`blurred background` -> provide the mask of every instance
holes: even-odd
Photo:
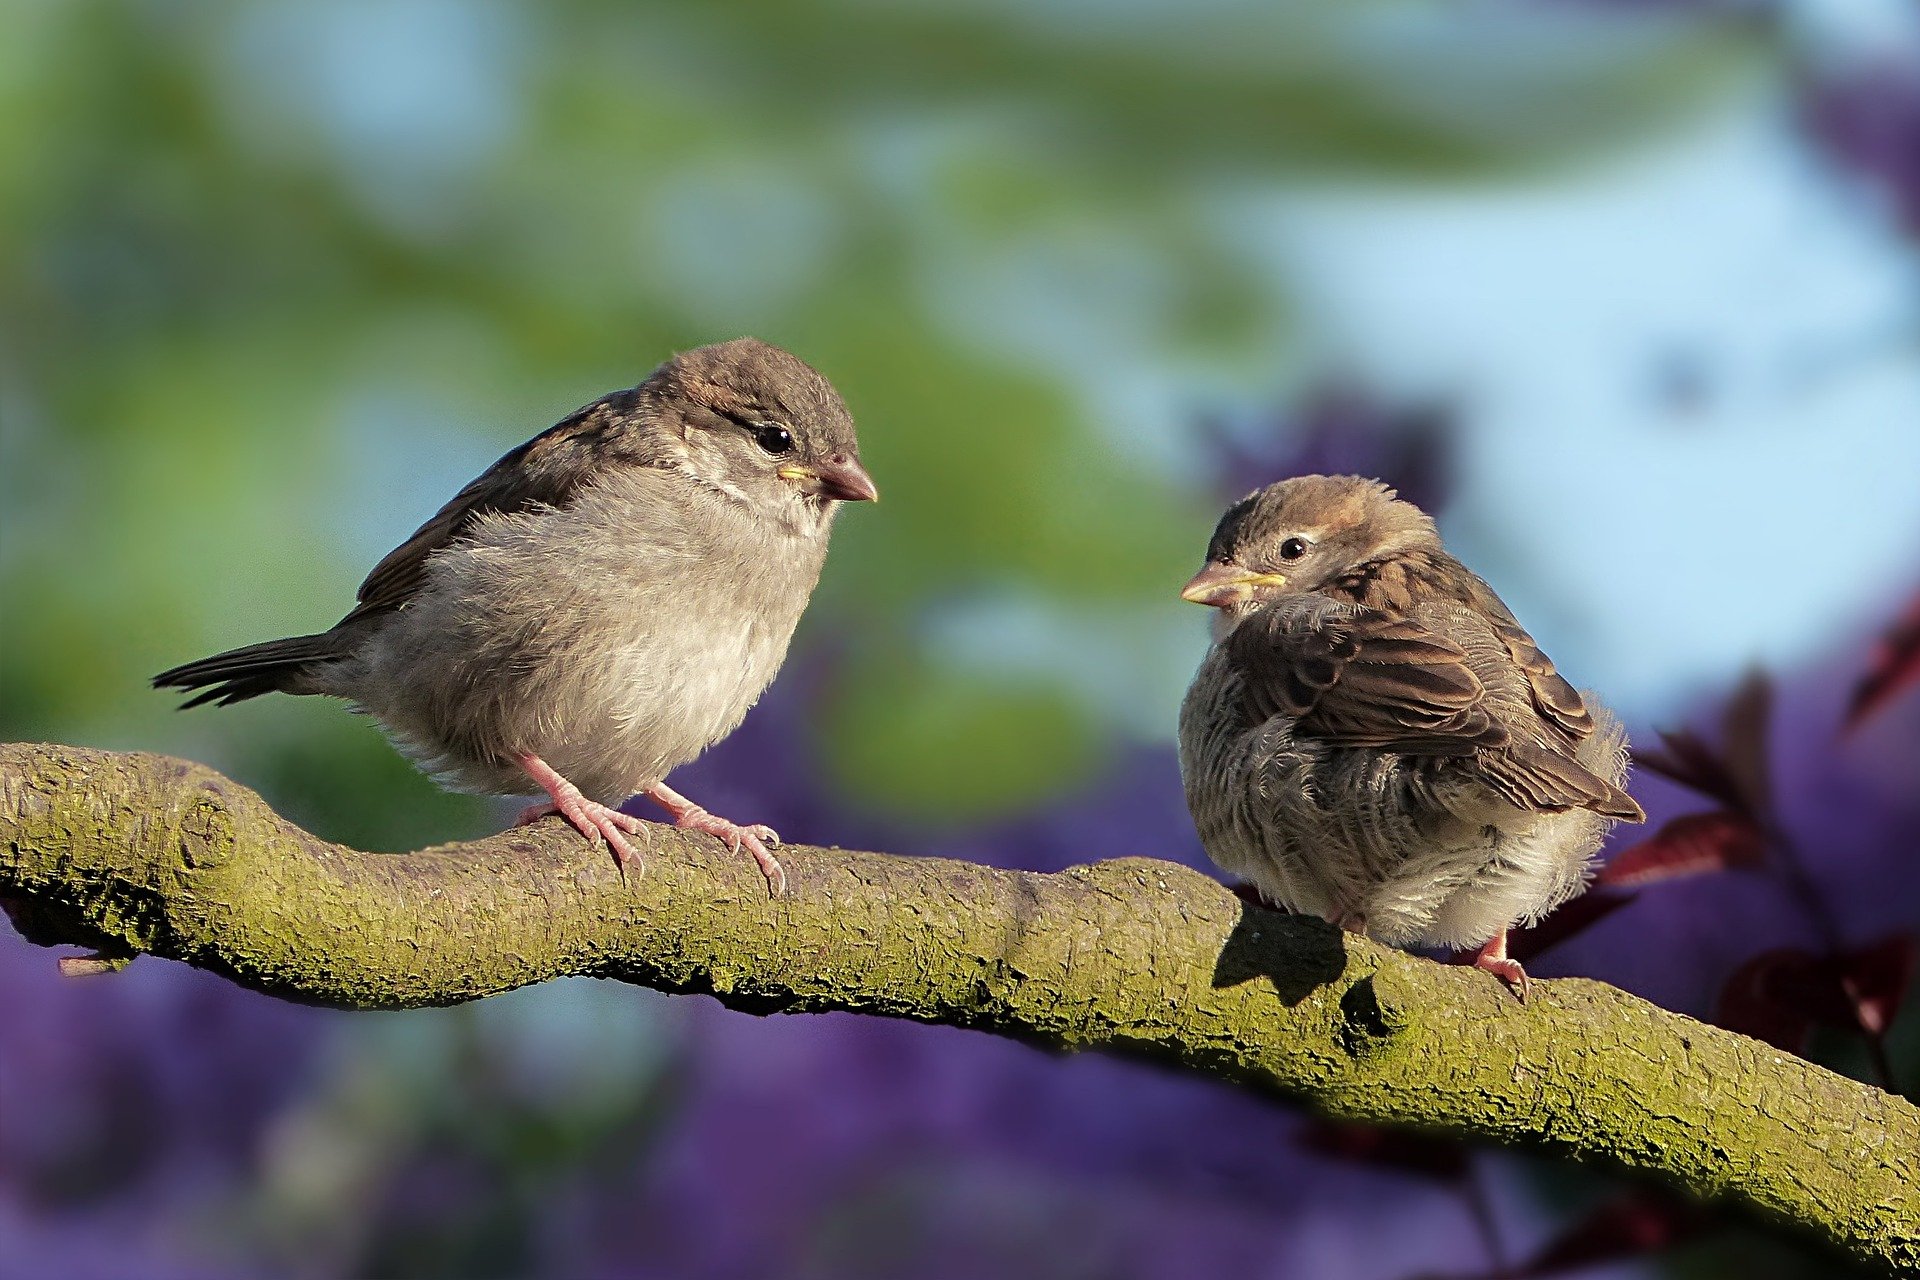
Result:
[[[146,678],[181,659],[332,623],[369,565],[503,450],[681,348],[751,332],[802,354],[846,394],[885,504],[849,512],[786,673],[736,737],[673,782],[719,811],[771,822],[790,838],[1045,868],[1144,853],[1205,865],[1180,800],[1170,738],[1207,620],[1176,598],[1225,502],[1279,475],[1322,468],[1377,473],[1423,503],[1575,681],[1604,691],[1644,745],[1688,727],[1635,781],[1654,821],[1719,812],[1737,838],[1660,846],[1539,947],[1535,974],[1585,973],[1911,1094],[1920,1078],[1920,1020],[1906,993],[1920,911],[1920,698],[1898,696],[1898,616],[1920,588],[1920,6],[1901,0],[1788,3],[1252,2],[537,4],[529,0],[8,0],[0,5],[0,737],[172,752],[218,766],[324,837],[394,851],[496,830],[508,806],[439,793],[340,706],[285,697],[182,715]],[[83,982],[0,926],[0,1254],[9,1273],[70,1277],[1345,1277],[1834,1275],[1831,1261],[1650,1189],[1535,1159],[1322,1124],[1224,1088],[1098,1058],[1060,1059],[974,1034],[837,1016],[760,1019],[582,979],[448,1011],[353,1016],[285,1006],[160,960]]]

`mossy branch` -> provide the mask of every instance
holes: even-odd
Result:
[[[251,791],[206,768],[161,756],[0,744],[0,894],[31,941],[85,945],[108,958],[144,953],[176,959],[284,999],[366,1010],[454,1004],[569,974],[618,979],[669,992],[702,992],[750,1013],[846,1010],[982,1029],[1059,1050],[1120,1051],[1295,1099],[1327,1115],[1447,1131],[1603,1160],[1800,1224],[1862,1260],[1920,1272],[1920,1110],[1901,1099],[1589,980],[1537,981],[1524,1008],[1490,975],[1393,952],[1312,921],[1249,908],[1214,880],[1166,862],[1131,857],[1038,875],[939,859],[799,847],[782,850],[791,890],[772,901],[753,862],[667,828],[653,828],[645,873],[623,882],[606,854],[557,821],[406,855],[363,853],[325,842],[285,822]]]

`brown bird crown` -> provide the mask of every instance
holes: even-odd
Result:
[[[1206,565],[1182,593],[1188,599],[1237,612],[1283,594],[1325,590],[1377,562],[1420,549],[1439,549],[1439,538],[1432,520],[1415,505],[1398,499],[1395,490],[1378,481],[1361,477],[1316,475],[1291,478],[1248,495],[1222,515],[1208,548]]]

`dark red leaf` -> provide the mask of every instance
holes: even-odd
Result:
[[[1547,950],[1575,936],[1634,900],[1635,895],[1603,892],[1591,892],[1570,900],[1536,924],[1514,930],[1510,933],[1508,946],[1510,957],[1525,963],[1529,962]]]
[[[1885,1034],[1903,1002],[1915,963],[1915,937],[1905,933],[1894,935],[1870,946],[1849,951],[1840,959],[1839,983],[1854,1012],[1857,1025],[1870,1035],[1878,1037]]]
[[[1739,966],[1723,985],[1713,1022],[1728,1030],[1747,1035],[1797,1055],[1804,1049],[1808,1032],[1815,1022],[1851,1024],[1852,1014],[1826,961],[1800,948],[1777,948],[1758,954]]]
[[[1722,988],[1712,1021],[1725,1029],[1763,1041],[1789,1053],[1800,1054],[1804,1049],[1812,1018],[1779,1000],[1774,991],[1777,969],[1786,963],[1811,962],[1812,958],[1796,951],[1785,957],[1771,951],[1751,959],[1733,971]]]
[[[1768,813],[1771,801],[1770,750],[1770,731],[1773,696],[1772,682],[1765,672],[1757,668],[1749,672],[1729,700],[1722,716],[1722,756],[1727,773],[1745,800],[1744,811],[1759,814]]]
[[[1920,680],[1920,596],[1916,596],[1901,616],[1877,643],[1866,673],[1854,689],[1843,722],[1843,731],[1850,731],[1892,701],[1902,689]]]
[[[1852,949],[1837,957],[1815,955],[1797,948],[1774,949],[1754,956],[1733,972],[1723,988],[1715,1023],[1797,1053],[1804,1047],[1807,1033],[1814,1023],[1883,1036],[1903,1001],[1916,959],[1914,936],[1899,933],[1864,948]]]
[[[1408,1173],[1445,1182],[1457,1181],[1468,1172],[1467,1150],[1458,1142],[1375,1126],[1314,1120],[1307,1124],[1297,1139],[1304,1147],[1334,1159]]]
[[[1632,752],[1634,764],[1677,782],[1734,810],[1746,810],[1750,804],[1748,794],[1720,754],[1690,729],[1659,733],[1661,747],[1635,747]]]
[[[1635,887],[1656,882],[1757,864],[1766,852],[1766,835],[1752,818],[1741,812],[1716,811],[1684,815],[1668,822],[1654,836],[1614,855],[1595,879],[1596,886]]]
[[[1519,1269],[1509,1274],[1519,1280],[1554,1276],[1604,1263],[1665,1251],[1697,1233],[1708,1223],[1707,1214],[1700,1205],[1675,1197],[1648,1191],[1635,1191],[1601,1205],[1560,1233]]]

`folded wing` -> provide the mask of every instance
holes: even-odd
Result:
[[[1242,622],[1226,640],[1228,655],[1259,715],[1288,715],[1299,731],[1338,746],[1374,748],[1421,756],[1474,757],[1475,772],[1516,806],[1550,813],[1581,807],[1614,817],[1639,818],[1639,807],[1617,787],[1579,764],[1573,752],[1593,722],[1582,701],[1515,623],[1512,627],[1533,657],[1523,657],[1496,617],[1494,631],[1528,681],[1539,719],[1519,726],[1499,714],[1465,647],[1406,616],[1312,595],[1275,602]]]

